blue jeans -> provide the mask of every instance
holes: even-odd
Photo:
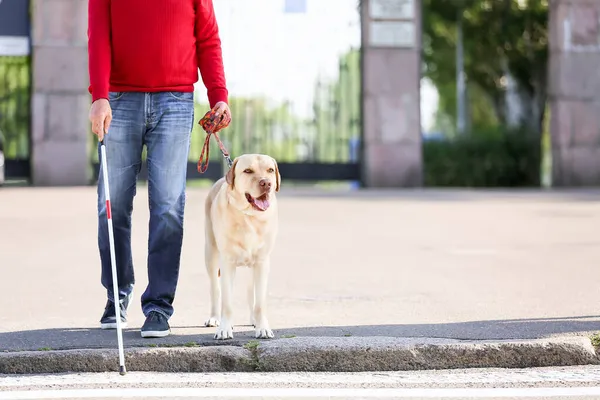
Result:
[[[109,97],[113,118],[104,141],[106,149],[119,290],[121,299],[131,294],[135,282],[131,244],[131,221],[137,178],[141,168],[143,145],[147,147],[148,191],[150,216],[147,265],[149,283],[141,299],[143,313],[147,316],[150,311],[157,311],[169,318],[173,313],[173,303],[178,281],[183,234],[183,227],[187,165],[194,114],[193,93],[168,92],[152,93],[130,92],[111,93]],[[113,299],[111,265],[102,166],[98,182],[98,243],[102,267],[101,278],[102,285],[106,288],[109,300]]]

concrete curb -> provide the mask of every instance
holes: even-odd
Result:
[[[125,349],[125,363],[128,371],[181,372],[249,372],[255,369],[252,352],[242,347],[226,346],[211,346],[207,347],[196,347],[150,348],[141,348]],[[118,354],[116,350],[110,349],[85,349],[81,350],[33,351],[6,353],[0,354],[0,374],[30,374],[76,372],[97,372],[118,371]]]
[[[260,345],[257,351],[260,371],[337,371],[341,372],[421,370],[428,369],[483,368],[514,368],[598,364],[599,360],[590,340],[584,337],[573,337],[519,341],[462,341],[458,340],[378,337],[362,338],[357,337],[345,338],[298,338],[269,342]]]
[[[600,364],[599,359],[589,339],[585,337],[569,337],[533,340],[465,341],[444,339],[377,337],[304,337],[252,342],[243,347],[226,345],[194,347],[132,348],[126,350],[126,367],[130,371],[185,372],[239,372],[262,371],[285,372],[291,371],[328,372],[389,371],[494,367],[511,368]],[[0,374],[27,374],[77,372],[95,372],[118,371],[118,358],[116,349],[85,349],[79,350],[36,351],[0,353]]]

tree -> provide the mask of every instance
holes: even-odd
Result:
[[[509,126],[523,126],[538,134],[541,132],[547,93],[545,88],[548,53],[547,27],[548,9],[547,0],[465,0],[463,4],[447,1],[423,0],[423,58],[425,66],[425,73],[440,90],[440,112],[454,120],[456,116],[456,105],[451,88],[456,85],[455,49],[457,12],[459,7],[464,7],[463,23],[465,67],[468,83],[470,112],[475,125],[488,123],[494,120]],[[488,105],[494,110],[494,116],[482,111]]]

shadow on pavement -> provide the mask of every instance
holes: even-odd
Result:
[[[600,316],[582,316],[576,317],[502,320],[474,321],[454,323],[428,324],[409,324],[350,326],[294,328],[277,330],[277,336],[284,335],[311,336],[380,336],[440,338],[470,340],[534,339],[555,336],[588,334],[600,331]]]
[[[302,337],[386,336],[397,337],[421,337],[471,340],[531,339],[565,335],[585,335],[600,331],[600,316],[581,316],[575,317],[502,320],[477,321],[454,323],[400,325],[331,326],[323,327],[303,327],[275,329],[276,338],[297,336]],[[115,330],[105,331],[94,328],[78,328],[66,329],[56,328],[49,329],[8,332],[0,332],[0,352],[9,352],[13,351],[110,348],[117,346]],[[236,326],[235,333],[236,337],[233,341],[217,342],[213,339],[214,328],[208,328],[196,326],[188,327],[175,326],[172,333],[169,337],[158,339],[144,339],[140,337],[139,329],[124,329],[124,341],[126,347],[185,346],[208,345],[242,345],[254,337],[250,326]]]

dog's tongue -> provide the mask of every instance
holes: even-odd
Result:
[[[254,203],[256,207],[263,211],[265,211],[269,206],[270,205],[268,200],[265,198],[261,196],[262,197],[256,198],[254,199]]]

